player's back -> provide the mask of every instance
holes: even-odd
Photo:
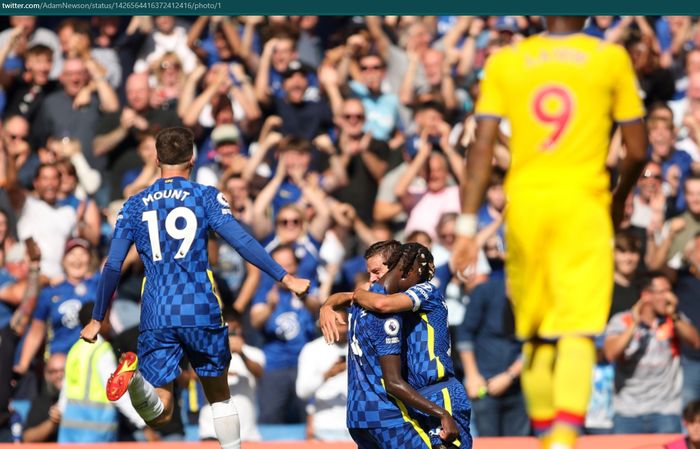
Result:
[[[512,157],[506,188],[511,193],[523,187],[571,187],[605,191],[609,186],[609,178],[605,169],[605,163],[613,120],[623,122],[642,118],[644,114],[630,60],[623,48],[580,33],[564,35],[536,35],[492,55],[487,63],[476,112],[480,117],[497,116],[509,119],[512,134],[510,145]]]
[[[141,330],[168,327],[219,326],[223,324],[220,305],[209,266],[207,248],[208,234],[214,214],[230,215],[230,209],[222,194],[215,189],[177,177],[158,180],[145,190],[129,199],[123,209],[120,219],[129,220],[128,228],[145,268],[142,293]]]
[[[451,344],[449,331],[447,307],[440,289],[428,281],[411,287],[406,293],[412,300],[417,308],[417,312],[404,314],[404,337],[406,341],[406,363],[407,381],[414,389],[420,389],[454,376],[454,371],[451,356]]]

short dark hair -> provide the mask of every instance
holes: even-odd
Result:
[[[311,153],[312,151],[311,143],[307,140],[303,138],[294,135],[290,135],[285,137],[278,143],[277,147],[281,153],[292,151],[296,151],[302,153]]]
[[[194,136],[191,130],[183,127],[173,127],[169,128],[165,128],[156,135],[156,141],[157,157],[162,164],[169,165],[177,165],[186,163],[192,159],[194,143]]]
[[[29,57],[36,56],[46,56],[50,59],[54,58],[53,57],[53,50],[49,47],[45,45],[41,44],[37,44],[30,47],[25,53],[23,58],[25,62]]]
[[[87,302],[82,304],[78,317],[82,327],[87,326],[91,322],[94,306],[94,302]]]
[[[396,240],[386,240],[377,242],[369,246],[364,255],[365,260],[380,254],[385,264],[391,257],[394,253],[400,249],[401,243]]]
[[[296,252],[294,248],[295,247],[290,244],[281,244],[273,249],[270,253],[271,258],[272,257],[276,254],[283,251],[287,250],[291,251],[297,265],[301,262],[299,258],[296,254]]]
[[[58,168],[56,163],[50,162],[46,162],[48,163],[42,163],[37,167],[35,172],[34,175],[34,180],[36,181],[39,177],[42,171],[46,168],[52,168],[56,169],[59,173],[60,176],[60,171]]]
[[[79,34],[90,36],[91,28],[89,23],[85,20],[80,19],[76,18],[69,18],[62,21],[56,30],[60,32],[63,28],[71,28],[74,33]]]
[[[615,249],[617,250],[637,252],[637,254],[640,250],[640,243],[638,237],[634,233],[629,230],[623,230],[618,232],[615,236]]]
[[[696,417],[700,416],[700,400],[696,400],[687,404],[683,411],[683,419],[688,422],[694,421]]]
[[[655,270],[646,272],[643,276],[640,277],[638,284],[638,288],[639,292],[643,292],[649,290],[651,286],[654,279],[661,278],[665,279],[670,282],[669,276],[662,271]]]

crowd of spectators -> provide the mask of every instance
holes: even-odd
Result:
[[[510,128],[503,122],[493,162],[495,169],[479,219],[480,254],[476,273],[465,281],[453,277],[448,263],[460,207],[458,185],[475,128],[473,112],[486,59],[500,48],[545,30],[539,16],[471,17],[444,16],[328,17],[305,16],[36,18],[18,16],[0,19],[0,326],[6,326],[23,293],[29,265],[23,241],[32,236],[41,250],[41,290],[33,317],[11,363],[16,376],[0,390],[11,392],[13,406],[0,399],[0,438],[55,442],[65,424],[60,397],[67,354],[78,340],[81,307],[94,301],[97,278],[121,204],[158,178],[154,137],[163,127],[186,126],[196,133],[195,181],[220,188],[231,205],[232,213],[287,271],[312,280],[311,294],[301,299],[278,285],[213,235],[210,241],[211,264],[230,330],[231,364],[228,382],[240,413],[244,441],[260,439],[263,424],[306,423],[308,439],[347,439],[345,428],[346,344],[323,345],[316,327],[317,310],[330,292],[350,290],[368,280],[363,251],[374,242],[392,238],[423,243],[433,251],[437,268],[434,282],[446,296],[457,364],[472,402],[475,435],[528,435],[530,431],[518,379],[521,368],[520,345],[515,341],[504,273],[503,211],[507,203],[502,186],[509,164]],[[594,16],[589,19],[583,33],[625,46],[630,55],[648,111],[649,161],[628,204],[626,220],[615,240],[615,286],[608,329],[598,338],[599,356],[587,426],[589,432],[680,432],[684,405],[688,430],[698,414],[700,395],[700,184],[700,23],[693,17]],[[188,426],[199,426],[199,439],[213,438],[211,412],[185,359],[175,389],[179,407],[172,425],[153,433],[121,405],[119,440],[182,439]],[[126,261],[104,336],[116,353],[135,349],[143,266],[133,248]],[[607,161],[612,175],[625,150],[614,133]]]

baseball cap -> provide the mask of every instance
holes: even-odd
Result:
[[[91,251],[91,244],[86,240],[82,238],[76,238],[72,238],[67,241],[65,245],[64,254],[66,254],[76,247],[80,247],[86,249],[84,250]]]
[[[288,65],[286,70],[284,71],[283,76],[286,79],[297,73],[301,73],[305,75],[307,74],[308,70],[301,61],[297,60],[292,60]]]
[[[223,124],[218,126],[212,131],[211,135],[211,139],[215,146],[224,143],[237,143],[239,140],[239,132],[237,128],[233,125],[229,124]]]

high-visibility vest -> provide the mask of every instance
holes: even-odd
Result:
[[[117,440],[118,414],[116,408],[106,397],[106,390],[99,373],[99,365],[104,355],[113,357],[111,344],[101,338],[95,344],[88,343],[81,339],[76,342],[69,352],[66,359],[64,385],[66,401],[66,406],[60,423],[58,438],[58,443],[68,443],[111,442]]]

